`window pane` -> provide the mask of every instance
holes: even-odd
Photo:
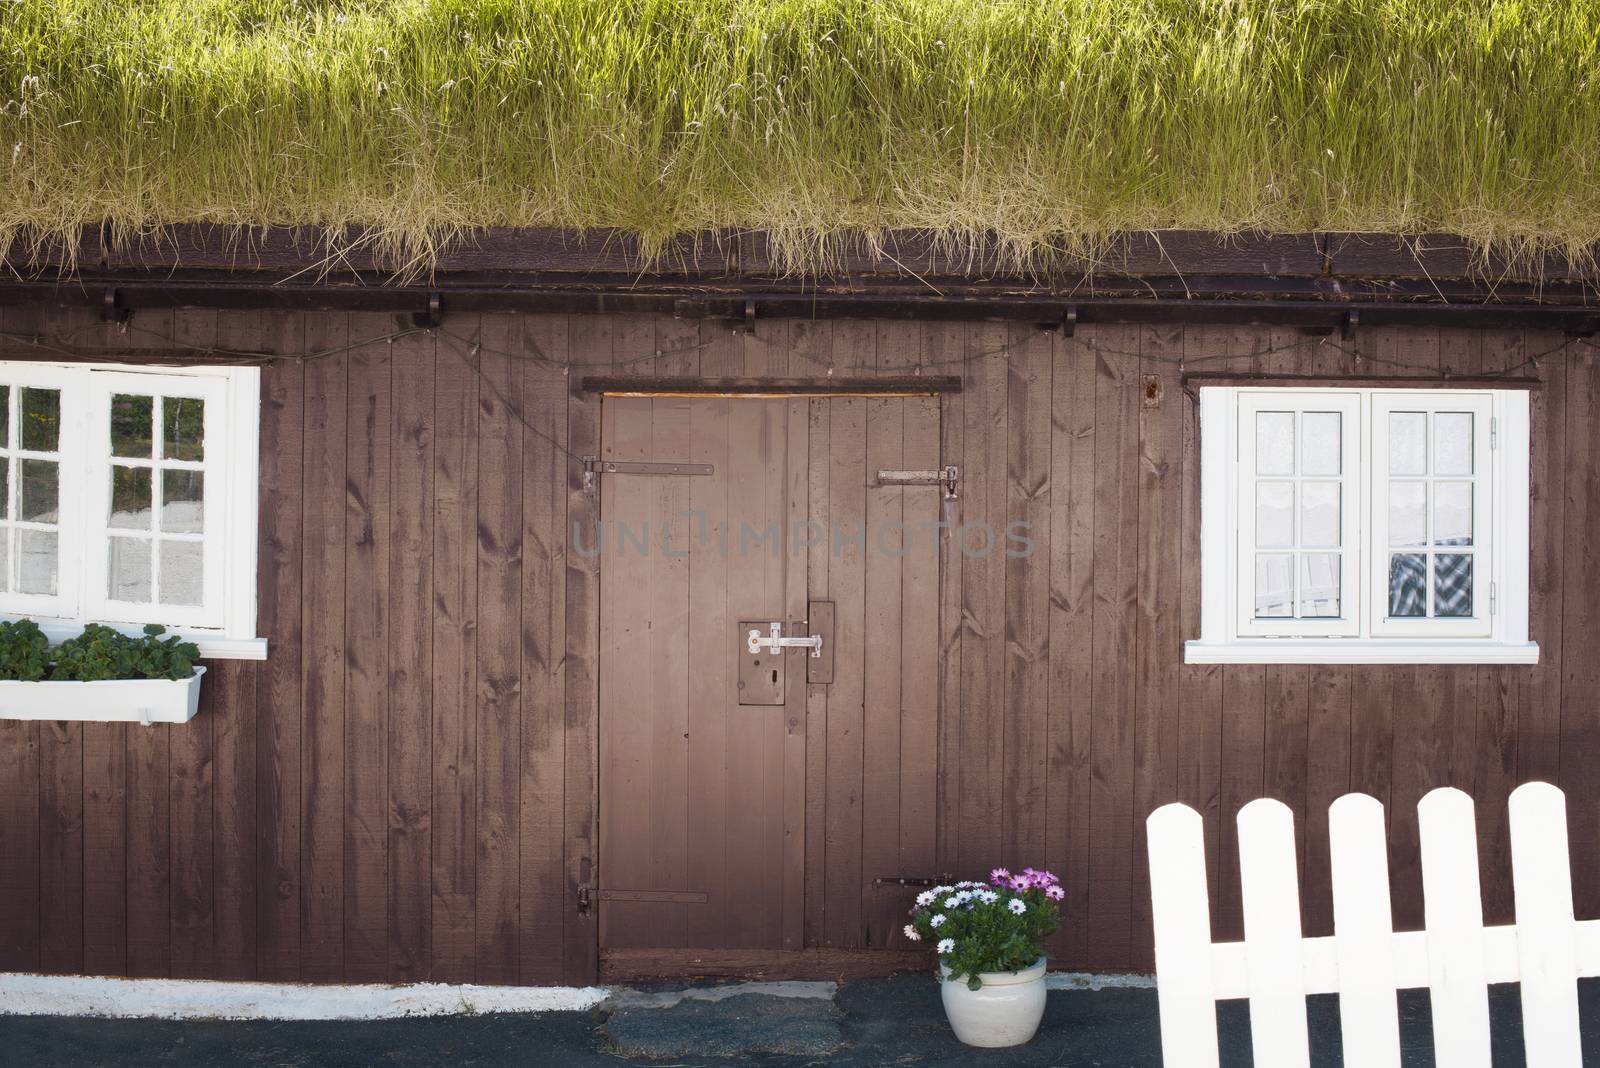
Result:
[[[20,425],[21,448],[55,453],[59,448],[60,408],[60,390],[29,388],[22,389],[22,403]]]
[[[1267,548],[1292,547],[1294,543],[1293,519],[1294,483],[1285,481],[1263,481],[1257,483],[1257,546]]]
[[[1307,553],[1302,556],[1302,569],[1300,599],[1300,616],[1310,618],[1336,618],[1341,616],[1341,555],[1337,553]]]
[[[19,518],[28,522],[55,523],[58,519],[58,464],[53,461],[22,459],[20,463],[21,475]]]
[[[1473,556],[1469,554],[1440,554],[1435,557],[1435,615],[1439,617],[1470,617],[1473,613]]]
[[[1473,483],[1464,481],[1441,481],[1435,484],[1434,540],[1436,545],[1469,545],[1473,543],[1472,517]]]
[[[1389,416],[1389,473],[1397,475],[1426,475],[1426,414],[1421,412],[1391,412]]]
[[[0,590],[9,592],[11,588],[9,568],[9,544],[10,540],[8,531],[0,531]],[[0,392],[3,392],[3,387],[0,387]]]
[[[1473,414],[1469,412],[1439,412],[1434,415],[1435,453],[1434,472],[1441,475],[1472,475]]]
[[[12,393],[12,387],[8,385],[0,385],[0,447],[10,447],[10,405]]]
[[[1302,418],[1302,451],[1301,473],[1309,475],[1337,475],[1341,473],[1341,414],[1337,412],[1305,412]]]
[[[1256,618],[1291,617],[1293,613],[1293,569],[1294,555],[1290,553],[1264,553],[1257,555],[1255,597],[1255,614]]]
[[[1256,473],[1263,475],[1293,474],[1294,461],[1294,412],[1258,412],[1256,416]]]
[[[57,551],[58,534],[52,531],[22,530],[18,532],[19,570],[19,591],[25,593],[53,595],[57,592],[57,576],[58,572]]]
[[[1389,488],[1389,544],[1396,546],[1421,546],[1426,544],[1427,534],[1426,494],[1427,482],[1391,482]]]
[[[9,492],[10,472],[11,465],[9,460],[0,457],[0,519],[9,518],[10,512],[10,496]],[[0,387],[0,396],[4,395],[3,387]]]
[[[199,542],[162,539],[160,546],[160,603],[176,605],[199,605],[202,599],[203,585],[203,544]]]
[[[152,586],[151,542],[144,538],[113,537],[109,539],[107,595],[114,600],[129,602],[150,602]]]
[[[151,525],[152,497],[152,473],[150,468],[112,465],[110,527],[124,529],[149,530]]]
[[[203,529],[203,473],[198,471],[162,469],[162,506],[159,526],[164,532],[179,533],[201,533]]]
[[[204,412],[204,401],[196,398],[166,397],[163,401],[163,458],[197,462],[203,460]]]
[[[1390,558],[1389,579],[1389,616],[1394,617],[1422,617],[1426,615],[1426,556],[1422,554],[1392,554]]]
[[[1301,484],[1302,509],[1301,524],[1301,545],[1309,547],[1335,547],[1340,545],[1341,523],[1341,484],[1337,482],[1306,481]]]
[[[152,454],[152,424],[153,398],[145,395],[115,394],[111,402],[111,431],[112,453],[116,456],[136,458],[150,458]]]

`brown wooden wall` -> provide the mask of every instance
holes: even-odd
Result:
[[[1155,805],[1180,798],[1206,814],[1219,938],[1241,933],[1231,816],[1244,801],[1266,794],[1286,800],[1301,820],[1307,933],[1330,931],[1325,808],[1341,792],[1365,789],[1390,805],[1397,923],[1422,922],[1414,802],[1429,788],[1450,783],[1479,797],[1490,919],[1510,918],[1505,796],[1519,780],[1550,778],[1569,790],[1578,914],[1600,917],[1600,436],[1600,366],[1590,345],[1540,333],[1367,329],[1346,342],[1263,328],[1084,327],[1074,337],[994,324],[762,321],[752,334],[670,318],[453,316],[439,333],[373,341],[410,324],[377,314],[141,312],[125,334],[81,314],[7,308],[0,329],[129,348],[197,344],[327,355],[272,363],[264,373],[260,620],[272,648],[266,663],[214,662],[195,722],[161,727],[0,722],[0,970],[318,980],[588,981],[596,973],[594,922],[575,911],[576,886],[594,880],[596,564],[566,550],[569,523],[592,517],[565,452],[593,451],[598,405],[572,392],[579,372],[752,374],[781,352],[788,374],[963,373],[965,390],[943,401],[943,461],[962,467],[962,518],[1032,521],[1032,557],[947,558],[938,583],[942,651],[934,849],[941,869],[973,875],[996,863],[1049,865],[1070,888],[1061,963],[1093,970],[1149,969],[1149,920],[1141,818]],[[1180,643],[1198,632],[1197,434],[1182,370],[1359,374],[1509,369],[1540,353],[1533,432],[1533,632],[1544,653],[1539,667],[1188,667]],[[807,736],[827,739],[827,769],[810,753],[807,887],[848,914],[874,896],[872,815],[839,816],[918,767],[858,731],[810,722]],[[859,927],[824,920],[806,931],[825,945],[860,943]]]

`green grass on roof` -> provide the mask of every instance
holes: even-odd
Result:
[[[390,254],[424,265],[441,244],[477,226],[624,227],[655,243],[672,233],[718,227],[771,229],[793,265],[816,264],[829,236],[849,229],[932,228],[956,246],[992,234],[1021,262],[1063,245],[1084,249],[1113,232],[1144,229],[1453,231],[1484,242],[1580,248],[1600,239],[1600,6],[1597,0],[400,0],[0,0],[0,235],[68,231],[106,219],[128,232],[177,221],[366,227]]]

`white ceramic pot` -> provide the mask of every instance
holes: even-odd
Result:
[[[976,991],[969,989],[965,976],[952,978],[948,969],[941,965],[941,986],[943,1004],[954,1033],[963,1043],[978,1047],[994,1048],[1020,1045],[1032,1039],[1040,1025],[1046,1002],[1046,959],[1042,957],[1033,966],[1018,972],[980,973],[981,987]]]

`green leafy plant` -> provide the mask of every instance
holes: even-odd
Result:
[[[952,980],[964,978],[970,990],[982,988],[981,973],[1020,971],[1034,965],[1045,954],[1043,940],[1058,928],[1059,906],[1065,895],[1057,877],[1049,872],[1028,868],[1016,876],[1003,867],[992,871],[990,883],[964,882],[935,887],[918,895],[904,933],[910,941],[931,943]]]
[[[0,621],[0,680],[38,681],[43,678],[49,668],[50,658],[47,638],[34,621],[24,619],[16,621]]]
[[[166,628],[156,624],[145,625],[142,637],[130,637],[112,628],[97,624],[88,624],[80,635],[64,642],[54,651],[55,666],[50,678],[56,680],[98,681],[124,679],[158,679],[181,680],[192,676],[199,653],[197,646],[176,636],[161,638]]]

